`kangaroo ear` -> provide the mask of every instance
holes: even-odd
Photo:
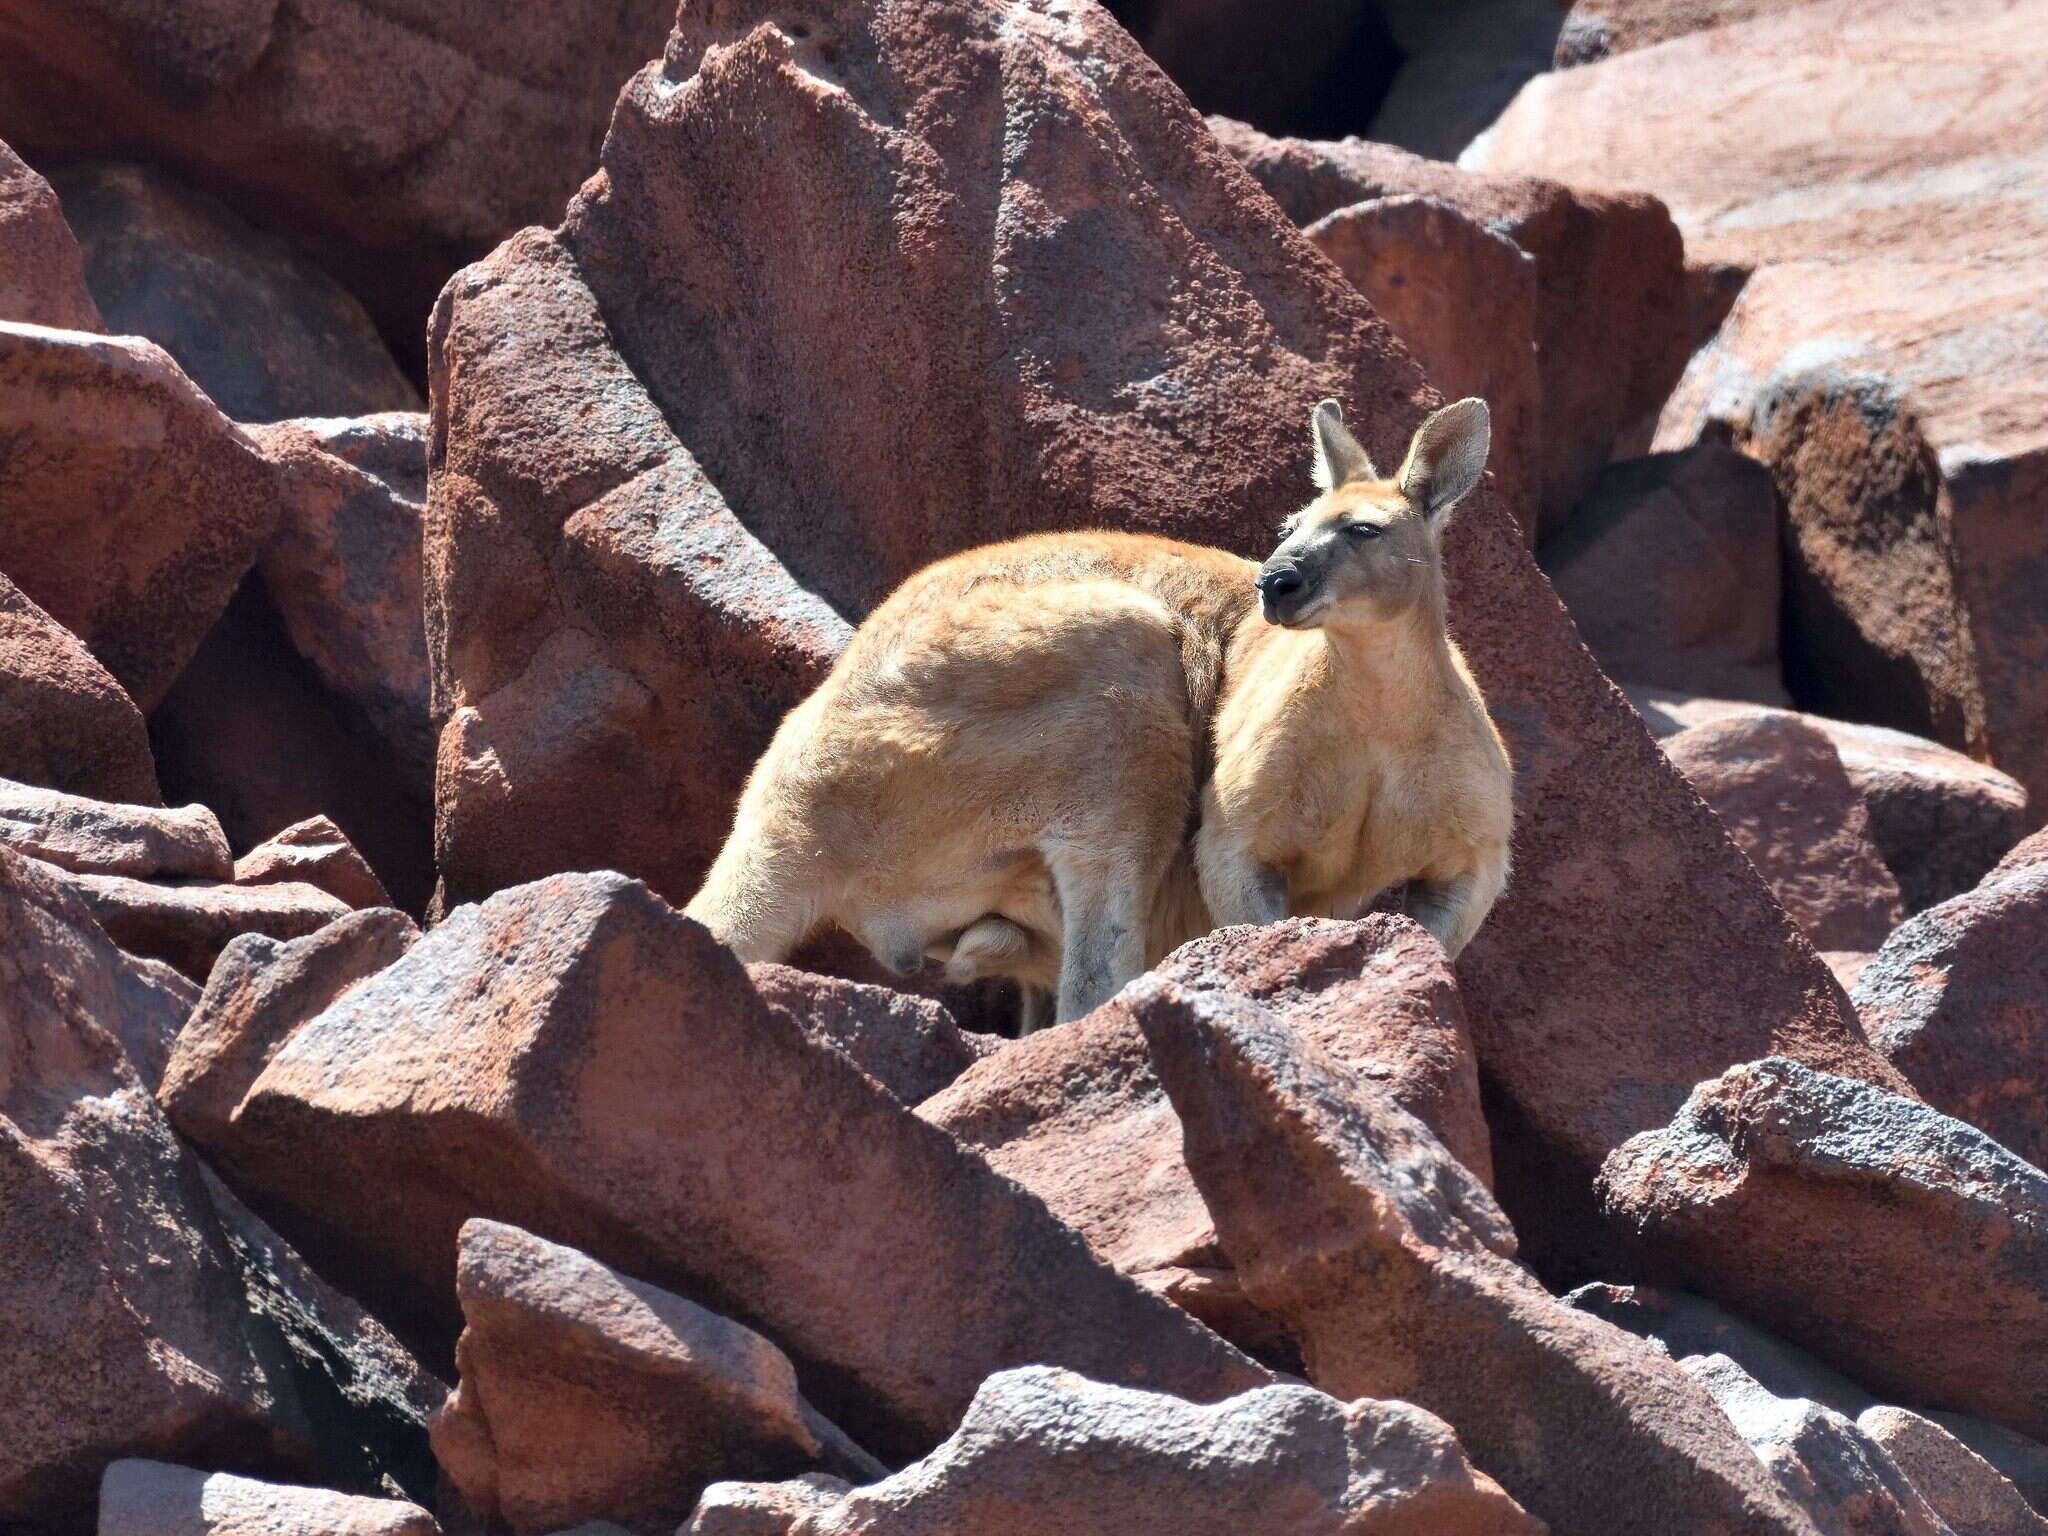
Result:
[[[1325,399],[1313,409],[1311,421],[1314,455],[1313,478],[1317,487],[1324,492],[1353,481],[1379,478],[1367,453],[1343,423],[1337,401]]]
[[[1440,522],[1455,504],[1475,487],[1484,468],[1490,445],[1490,416],[1484,400],[1468,397],[1441,408],[1426,419],[1417,430],[1396,481],[1403,496],[1434,524]]]

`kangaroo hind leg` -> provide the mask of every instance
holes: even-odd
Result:
[[[792,860],[764,847],[737,828],[717,858],[702,887],[684,908],[684,915],[704,924],[714,938],[732,950],[743,963],[782,961],[818,924],[816,892],[792,867]]]

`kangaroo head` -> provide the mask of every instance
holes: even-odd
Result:
[[[1415,432],[1400,471],[1390,479],[1381,477],[1362,446],[1344,425],[1336,401],[1324,400],[1312,412],[1315,481],[1323,494],[1284,525],[1281,542],[1255,577],[1265,619],[1287,628],[1312,628],[1347,622],[1377,622],[1399,617],[1441,589],[1440,535],[1454,505],[1476,485],[1487,458],[1490,436],[1488,408],[1482,400],[1468,397],[1435,411]]]

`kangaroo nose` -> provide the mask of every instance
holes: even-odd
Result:
[[[1304,585],[1304,579],[1298,570],[1291,567],[1263,568],[1255,579],[1255,587],[1265,597],[1271,599],[1282,598],[1300,590]]]

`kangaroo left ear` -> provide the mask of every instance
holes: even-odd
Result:
[[[1448,513],[1476,485],[1485,466],[1490,444],[1490,416],[1484,400],[1468,397],[1440,409],[1427,418],[1417,430],[1396,481],[1401,492],[1432,524],[1440,526]]]
[[[1325,399],[1313,409],[1311,421],[1314,451],[1313,478],[1318,490],[1327,491],[1353,481],[1378,479],[1377,474],[1366,452],[1342,421],[1337,401]]]

